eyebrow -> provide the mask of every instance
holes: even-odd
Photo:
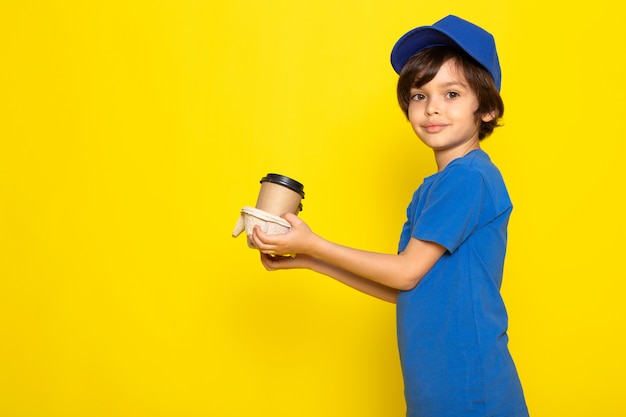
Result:
[[[443,84],[442,83],[442,87],[448,88],[451,87],[459,86],[464,88],[468,88],[469,87],[468,84],[458,81],[450,81],[452,82],[447,82]]]
[[[447,88],[460,87],[464,88],[469,89],[469,84],[461,82],[462,81],[450,81],[442,84],[437,87],[440,88]],[[417,87],[418,86],[415,86],[411,87],[411,91],[412,90],[414,89],[419,90],[423,88],[423,86]]]

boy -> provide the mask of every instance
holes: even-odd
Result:
[[[438,172],[424,179],[408,207],[397,254],[374,253],[346,247],[329,241],[315,234],[299,217],[289,214],[283,216],[292,226],[287,234],[269,236],[256,227],[250,239],[260,251],[263,265],[269,270],[307,268],[329,276],[365,293],[397,304],[398,340],[405,386],[408,417],[527,417],[528,413],[519,379],[507,346],[507,315],[500,293],[507,236],[507,227],[512,205],[500,173],[480,147],[480,141],[492,133],[504,111],[500,93],[501,73],[493,37],[478,26],[454,16],[448,16],[433,25],[414,29],[399,39],[391,53],[392,67],[400,75],[397,88],[399,104],[420,140],[434,152]],[[282,254],[298,254],[294,257],[274,257]]]

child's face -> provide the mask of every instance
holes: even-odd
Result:
[[[441,67],[436,75],[432,80],[418,88],[412,88],[408,111],[408,117],[416,134],[426,145],[436,151],[451,151],[460,150],[460,157],[469,149],[478,147],[480,120],[476,120],[475,113],[479,105],[476,95],[469,86],[463,74],[457,67],[454,60],[448,60]],[[483,121],[489,121],[489,116],[484,116]]]

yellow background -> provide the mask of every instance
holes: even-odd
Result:
[[[606,0],[571,6],[569,2],[521,1],[295,1],[31,1],[3,3],[0,14],[0,416],[142,416],[337,416],[403,416],[404,407],[394,328],[394,306],[370,298],[308,271],[266,273],[242,237],[230,238],[240,208],[255,203],[261,177],[271,171],[290,176],[306,184],[303,218],[324,237],[364,249],[394,252],[410,194],[434,168],[432,154],[418,142],[397,106],[389,52],[396,39],[414,26],[429,24],[452,12],[484,26],[496,36],[504,75],[505,125],[483,144],[504,174],[515,204],[503,291],[509,310],[511,346],[533,416],[625,416],[623,389],[625,365],[624,179],[625,15]]]

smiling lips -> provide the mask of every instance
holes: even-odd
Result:
[[[437,133],[444,129],[447,126],[444,124],[429,124],[423,126],[424,130],[425,130],[429,133]]]

